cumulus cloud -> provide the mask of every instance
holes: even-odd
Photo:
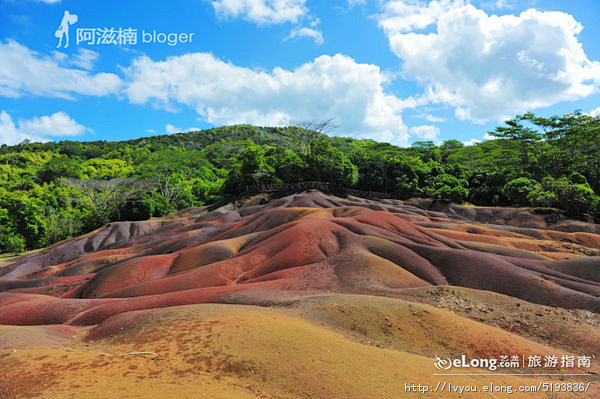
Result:
[[[49,116],[35,117],[30,120],[19,121],[19,129],[24,132],[36,136],[72,136],[82,134],[86,129],[84,126],[79,124],[67,114],[61,111]]]
[[[324,43],[324,39],[321,31],[312,28],[302,27],[303,28],[293,29],[290,34],[285,40],[302,37],[311,38],[315,44],[320,45]]]
[[[9,40],[5,43],[0,43],[0,96],[15,98],[25,95],[32,95],[72,99],[75,94],[102,96],[117,92],[121,85],[121,80],[117,75],[110,73],[91,74],[87,71],[74,68],[67,68],[58,64],[69,61],[62,53],[55,52],[53,56],[43,56],[12,40]],[[72,63],[81,67],[90,66],[95,59],[91,51],[89,53],[81,52],[73,58]]]
[[[483,140],[475,139],[477,138],[473,138],[463,143],[466,146],[472,146],[476,144],[481,142]]]
[[[595,117],[600,116],[600,107],[594,109],[589,112],[589,116]]]
[[[30,120],[19,120],[18,127],[14,122],[10,114],[3,110],[0,113],[0,144],[14,145],[26,139],[34,141],[48,141],[48,137],[57,136],[72,136],[81,134],[88,130],[86,127],[78,123],[66,113],[61,111],[49,116],[34,117]]]
[[[36,141],[42,141],[38,138],[34,138],[26,135],[19,131],[15,125],[10,115],[6,111],[2,110],[0,113],[0,144],[4,144],[13,145],[23,141],[23,140],[28,139]]]
[[[33,0],[37,2],[42,2],[48,4],[56,4],[61,2],[61,0]]]
[[[483,137],[482,139],[473,138],[463,143],[464,145],[469,146],[476,145],[474,144],[480,143],[483,141],[490,140],[494,140],[499,138],[491,135],[492,134],[486,133]]]
[[[452,10],[460,7],[466,5],[465,0],[446,0],[432,1],[425,7],[423,2],[412,0],[398,0],[394,1],[389,1],[384,4],[384,13],[380,15],[379,25],[383,28],[390,40],[392,35],[423,29],[435,23],[439,20],[440,16]]]
[[[241,18],[260,25],[277,24],[288,22],[296,23],[308,13],[308,9],[305,5],[306,0],[216,0],[212,2],[216,15],[221,18]]]
[[[165,126],[165,132],[168,134],[175,134],[173,133],[181,132],[181,129],[177,128],[173,125],[172,124],[168,124],[166,125]]]
[[[439,137],[440,131],[438,127],[433,125],[422,125],[418,126],[410,127],[409,131],[413,134],[422,139],[437,142],[439,141]]]
[[[132,103],[143,104],[148,103],[161,108],[172,110],[184,105],[194,108],[205,121],[216,125],[225,124],[248,123],[260,125],[284,125],[290,120],[322,120],[332,117],[341,122],[340,131],[356,137],[366,137],[403,144],[408,144],[408,133],[401,116],[402,109],[416,106],[417,100],[411,98],[404,100],[385,92],[384,87],[388,82],[388,77],[375,65],[358,63],[350,57],[343,55],[321,56],[292,70],[277,68],[267,71],[242,67],[222,61],[207,53],[193,53],[170,57],[163,61],[155,61],[145,56],[136,58],[130,67],[124,70],[128,84],[125,93]]]
[[[577,37],[583,28],[571,15],[561,12],[542,12],[531,9],[517,15],[492,16],[462,0],[447,0],[431,1],[425,5],[415,0],[395,0],[386,2],[379,23],[389,40],[391,49],[402,61],[404,76],[417,80],[426,87],[426,95],[432,102],[445,103],[454,107],[456,116],[463,120],[483,121],[492,119],[501,120],[527,110],[582,98],[596,92],[600,83],[600,63],[588,59]]]

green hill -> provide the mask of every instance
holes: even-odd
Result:
[[[499,138],[467,146],[453,139],[436,146],[433,142],[415,142],[411,148],[402,148],[386,143],[340,137],[331,137],[314,130],[295,127],[273,128],[244,125],[222,127],[191,133],[155,136],[120,142],[93,141],[87,142],[68,141],[41,143],[23,142],[17,146],[0,146],[0,252],[15,252],[42,247],[92,230],[107,222],[118,220],[136,220],[165,215],[187,207],[211,204],[230,196],[242,195],[249,187],[275,183],[318,181],[331,183],[336,187],[382,192],[397,198],[430,197],[479,205],[556,207],[573,217],[593,215],[599,220],[600,166],[600,120],[577,112],[559,117],[539,118],[532,114],[519,115],[491,133]]]

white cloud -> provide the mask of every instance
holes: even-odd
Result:
[[[347,0],[349,7],[353,7],[357,5],[362,5],[366,4],[366,0]]]
[[[435,23],[444,14],[454,9],[466,4],[464,0],[447,0],[431,1],[426,7],[422,2],[414,0],[394,0],[384,3],[384,11],[379,18],[379,25],[383,28],[389,39],[391,34],[412,32],[411,31],[423,29]]]
[[[27,134],[37,136],[72,136],[81,134],[85,132],[86,128],[78,123],[63,111],[61,111],[49,116],[35,117],[30,120],[19,120],[19,130]]]
[[[594,117],[600,116],[600,107],[599,107],[590,111],[588,115]]]
[[[16,98],[27,94],[31,95],[72,99],[75,94],[102,96],[117,92],[121,85],[121,80],[117,75],[109,73],[100,73],[93,75],[85,70],[66,68],[58,64],[67,61],[63,53],[55,52],[53,56],[43,56],[12,40],[9,40],[5,43],[0,43],[0,96]],[[73,64],[79,59],[80,65],[86,66],[84,60],[90,61],[94,56],[87,53],[81,53],[72,60]]]
[[[439,142],[439,137],[440,131],[437,126],[429,125],[419,125],[421,126],[410,127],[409,132],[415,135],[420,138],[427,140],[430,140],[435,142]]]
[[[486,133],[483,137],[482,139],[473,138],[463,143],[465,144],[463,145],[470,146],[474,145],[483,141],[490,140],[494,140],[499,138],[491,135],[492,134]]]
[[[463,143],[466,146],[472,146],[478,143],[482,142],[483,141],[475,138],[473,138]]]
[[[481,8],[495,10],[509,9],[513,9],[514,7],[513,2],[514,4],[514,0],[488,0],[486,1],[481,1],[479,4]],[[520,0],[522,4],[525,1],[521,0]]]
[[[34,141],[48,141],[48,136],[71,136],[81,134],[88,130],[86,127],[78,123],[64,112],[61,111],[49,116],[35,117],[30,120],[20,120],[16,126],[11,116],[4,109],[0,113],[0,144],[5,144],[14,145],[26,139]]]
[[[71,62],[73,65],[87,70],[91,70],[99,57],[99,53],[91,50],[79,48],[78,53],[72,56],[73,58]]]
[[[207,53],[192,53],[171,57],[163,61],[154,61],[146,56],[135,59],[130,67],[125,69],[126,79],[130,82],[124,92],[132,102],[139,104],[149,103],[159,108],[172,109],[184,104],[195,109],[204,121],[218,125],[225,124],[248,123],[260,125],[285,125],[288,120],[320,120],[332,117],[341,123],[339,131],[356,137],[365,137],[402,144],[408,144],[408,133],[401,116],[402,109],[413,107],[420,101],[412,98],[404,100],[385,92],[384,87],[388,82],[388,77],[376,65],[356,63],[351,57],[340,55],[319,57],[292,70],[278,68],[268,71],[246,68],[222,61]]]
[[[42,2],[48,4],[57,4],[61,2],[61,0],[33,0],[37,2]]]
[[[519,9],[534,8],[537,2],[538,4],[540,0],[480,0],[476,3],[478,3],[479,7],[483,9],[498,10],[509,10],[519,8]]]
[[[223,18],[241,18],[260,25],[277,24],[288,22],[296,23],[309,12],[305,4],[306,0],[215,0],[211,2],[217,16]]]
[[[57,51],[53,51],[52,57],[61,67],[68,66],[74,66],[82,69],[89,70],[93,69],[94,65],[99,58],[99,53],[94,51],[82,48],[78,48],[78,53],[76,53],[69,55],[63,52]]]
[[[173,125],[172,124],[168,124],[166,125],[165,126],[165,132],[168,134],[175,134],[173,133],[181,132],[181,129],[177,128]]]
[[[313,39],[316,45],[320,45],[324,43],[322,32],[318,30],[305,27],[301,27],[303,28],[293,29],[290,34],[286,39],[286,40],[299,37],[305,37]]]
[[[52,57],[57,63],[62,64],[67,63],[69,59],[69,55],[63,52],[58,51],[54,50],[52,53]]]
[[[200,129],[195,127],[191,127],[187,129],[183,129],[173,126],[175,125],[170,124],[166,124],[165,127],[165,132],[168,134],[172,134],[176,133],[185,132],[199,131]]]
[[[489,15],[462,0],[442,0],[429,2],[426,6],[415,0],[394,0],[386,3],[379,23],[389,40],[391,49],[403,62],[403,76],[415,79],[426,86],[426,95],[432,102],[445,103],[454,106],[456,117],[480,122],[491,119],[502,120],[527,110],[585,97],[597,91],[600,80],[600,63],[588,59],[577,37],[582,28],[571,15],[561,12],[542,12],[531,9],[517,15]],[[419,32],[425,28],[429,29],[428,33]]]
[[[494,7],[498,9],[503,9],[505,8],[512,9],[513,7],[512,1],[508,0],[498,0],[494,3]]]
[[[428,122],[437,123],[445,122],[445,119],[441,117],[437,117],[431,114],[418,114],[417,117],[422,118],[428,121]]]
[[[6,111],[2,110],[0,113],[0,144],[5,144],[12,145],[17,144],[22,141],[26,139],[34,139],[34,141],[42,141],[37,138],[30,137],[24,134],[18,130],[13,121],[12,118]]]

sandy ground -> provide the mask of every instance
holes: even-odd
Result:
[[[50,346],[46,344],[7,352],[5,348],[0,358],[0,366],[5,372],[1,387],[3,397],[82,398],[161,398],[165,397],[282,398],[368,398],[424,397],[419,393],[405,392],[405,383],[435,386],[440,381],[482,387],[491,383],[516,386],[537,385],[542,381],[567,381],[568,377],[540,378],[498,376],[438,376],[431,358],[400,349],[422,350],[413,344],[420,342],[424,346],[433,344],[426,335],[392,332],[389,336],[397,338],[397,343],[383,345],[375,341],[361,343],[327,324],[337,324],[336,319],[321,312],[338,311],[343,303],[349,308],[360,306],[361,300],[339,296],[327,300],[311,298],[303,308],[313,319],[330,320],[320,325],[292,315],[298,311],[298,302],[294,310],[235,305],[194,305],[122,315],[91,329],[82,329],[67,342],[62,341]],[[436,338],[455,342],[467,332],[478,336],[464,339],[467,346],[476,343],[483,346],[480,350],[487,353],[485,346],[501,344],[516,351],[549,349],[514,336],[497,336],[494,344],[479,341],[493,328],[462,318],[456,329],[449,329],[446,337],[436,332]],[[379,307],[392,323],[403,321],[405,309],[393,315],[393,304],[379,298],[368,298],[365,307]],[[449,313],[422,305],[397,303],[412,309],[427,310],[433,313]],[[363,328],[373,328],[373,318],[363,313],[355,316],[362,321]],[[597,385],[593,385],[587,394],[560,397],[596,397],[600,392]],[[496,393],[492,397],[532,397],[527,394],[503,395]],[[463,397],[445,392],[431,397]],[[487,374],[487,370],[477,369],[474,373]],[[539,394],[535,397],[558,397]],[[464,347],[458,347],[460,351],[470,351]],[[444,343],[436,349],[444,350]]]

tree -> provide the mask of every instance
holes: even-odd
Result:
[[[310,152],[306,159],[308,165],[307,169],[308,177],[315,180],[333,183],[346,187],[352,187],[358,180],[358,172],[357,168],[347,157],[347,156],[338,149],[330,145],[326,139],[312,141]]]
[[[324,120],[293,120],[289,122],[290,127],[296,128],[295,133],[299,142],[299,149],[301,153],[306,155],[310,152],[311,148],[310,144],[315,140],[338,127],[332,117]]]
[[[118,217],[120,207],[128,201],[139,197],[149,189],[151,183],[140,179],[126,178],[117,178],[108,180],[63,179],[63,184],[73,188],[81,194],[81,197],[72,199],[76,201],[82,201],[88,204],[99,224],[103,224]]]
[[[53,243],[74,237],[84,232],[84,219],[85,215],[79,209],[70,209],[45,207],[42,214],[46,224],[45,234],[43,238],[44,245],[49,245]]]
[[[490,135],[505,139],[505,143],[511,151],[520,155],[519,164],[525,168],[532,163],[536,162],[540,154],[539,147],[535,145],[542,139],[542,135],[534,129],[521,123],[524,121],[531,120],[533,114],[520,115],[513,119],[508,120],[504,123],[508,126],[499,126],[493,131],[488,132]]]
[[[142,206],[136,206],[140,211],[153,213],[150,208],[159,210],[159,215],[164,216],[174,210],[179,208],[178,201],[184,197],[194,183],[191,170],[184,167],[177,168],[176,165],[164,164],[156,165],[152,177],[148,181],[156,191],[160,199],[160,206],[156,207],[156,204],[151,205],[150,202],[154,202],[152,198],[148,197],[143,198],[143,202],[148,204]],[[192,206],[188,202],[187,206]]]
[[[272,166],[277,177],[279,179],[284,182],[294,182],[303,178],[304,171],[306,167],[306,163],[296,153],[289,149],[280,147],[269,147],[265,154],[265,161]]]
[[[37,181],[41,183],[45,183],[62,178],[80,178],[82,174],[82,169],[78,161],[63,155],[62,156],[58,156],[51,159],[45,164],[43,166],[37,174]]]
[[[557,163],[561,168],[561,174],[568,175],[574,172],[578,172],[585,176],[589,182],[593,182],[595,190],[600,190],[600,116],[592,117],[578,111],[563,116],[546,119],[539,118],[535,120],[544,127],[547,141],[558,149],[557,154]]]
[[[480,169],[470,174],[469,178],[468,178],[470,190],[469,201],[475,204],[482,205],[499,205],[505,201],[503,190],[502,190],[506,182],[505,174],[497,171],[489,171],[484,169]]]
[[[457,140],[445,140],[440,147],[441,159],[442,162],[447,162],[447,160],[448,156],[452,154],[458,150],[464,147],[463,143]]]
[[[535,130],[522,124],[522,121],[531,120],[534,118],[533,114],[526,114],[524,115],[520,115],[513,119],[508,120],[504,123],[508,126],[499,126],[493,131],[489,132],[492,136],[514,140],[523,143],[533,143],[542,139],[542,136]]]
[[[382,191],[398,198],[426,196],[461,201],[466,200],[479,205],[529,205],[555,207],[574,217],[592,213],[600,223],[598,199],[600,192],[600,118],[576,112],[560,116],[540,117],[530,113],[518,116],[496,129],[496,138],[465,147],[458,140],[449,140],[440,145],[429,141],[418,142],[409,148],[346,137],[328,137],[325,133],[335,127],[332,120],[293,122],[296,126],[270,128],[247,125],[226,126],[187,134],[163,135],[118,142],[79,142],[69,141],[40,143],[24,142],[16,146],[0,145],[0,250],[41,247],[66,238],[87,232],[110,220],[139,220],[192,206],[215,203],[228,195],[241,195],[249,184],[319,180],[363,190]],[[60,184],[65,178],[72,180],[70,185]]]
[[[6,227],[25,240],[25,244],[28,249],[37,248],[39,244],[43,243],[46,230],[47,223],[42,214],[43,202],[38,198],[28,195],[24,192],[18,191],[10,192],[0,189],[0,224]]]
[[[229,174],[226,181],[223,186],[223,189],[226,194],[237,194],[245,192],[249,186],[277,182],[275,171],[272,166],[268,164],[265,158],[266,151],[264,147],[256,145],[248,141],[245,148],[241,154],[237,157],[235,165]]]

